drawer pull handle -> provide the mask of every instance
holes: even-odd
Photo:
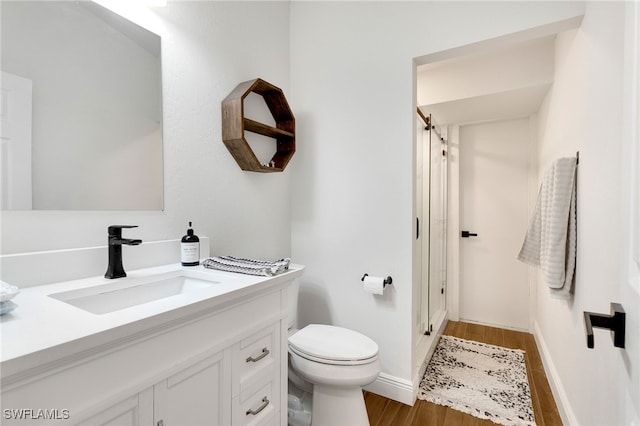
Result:
[[[268,396],[266,396],[262,398],[262,404],[255,410],[249,409],[246,411],[246,415],[256,415],[258,414],[268,406],[270,402],[267,397]]]
[[[247,363],[251,362],[255,362],[259,361],[268,355],[271,352],[266,348],[268,347],[264,347],[262,350],[262,353],[256,358],[249,356],[246,360]]]

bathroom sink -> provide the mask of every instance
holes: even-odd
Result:
[[[104,314],[139,305],[182,294],[189,293],[208,288],[219,282],[180,275],[172,277],[160,277],[151,280],[137,281],[122,284],[122,283],[105,284],[92,287],[51,294],[50,297],[95,314]]]

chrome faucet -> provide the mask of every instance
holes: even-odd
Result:
[[[112,225],[108,227],[108,268],[104,278],[112,279],[126,277],[126,273],[124,270],[122,263],[122,245],[138,245],[142,243],[142,240],[138,239],[122,239],[122,228],[134,228],[138,225]]]

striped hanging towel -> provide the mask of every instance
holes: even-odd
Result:
[[[204,267],[223,271],[253,275],[264,276],[273,276],[285,272],[289,268],[290,258],[285,258],[275,261],[265,261],[243,258],[238,258],[231,256],[219,256],[206,259],[202,262]]]
[[[544,176],[540,189],[534,213],[518,258],[522,262],[540,268],[553,296],[560,298],[568,298],[571,294],[576,262],[576,157],[557,159]]]

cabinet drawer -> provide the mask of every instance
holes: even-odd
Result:
[[[277,380],[271,380],[263,385],[249,389],[233,399],[232,408],[232,424],[241,426],[276,425],[279,421],[277,414],[280,407],[280,396],[278,382]]]
[[[233,396],[237,395],[244,392],[249,388],[259,384],[270,380],[274,380],[280,376],[280,340],[279,323],[276,323],[244,339],[235,347],[233,359],[234,365]]]

